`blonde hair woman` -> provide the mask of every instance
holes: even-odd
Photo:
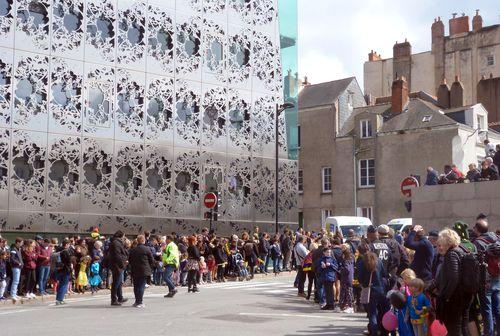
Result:
[[[444,229],[439,234],[437,242],[438,247],[438,251],[444,258],[441,268],[437,273],[435,283],[437,291],[437,319],[444,323],[448,331],[448,335],[470,335],[466,330],[468,326],[468,312],[472,301],[472,297],[464,292],[460,286],[460,264],[462,252],[459,248],[460,242],[460,238],[454,230],[450,229]]]

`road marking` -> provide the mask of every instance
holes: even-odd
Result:
[[[242,289],[260,287],[270,287],[268,288],[278,287],[286,284],[278,283],[271,284],[267,283],[260,283],[262,284],[254,283],[245,283],[245,284],[229,286],[221,287],[218,288],[229,289]]]
[[[284,313],[280,314],[272,313],[239,313],[239,315],[246,316],[251,316],[272,317],[287,317],[298,318],[296,317],[304,318],[308,318],[325,319],[339,321],[351,321],[351,319],[343,317],[339,317],[323,315],[298,314],[290,314]]]

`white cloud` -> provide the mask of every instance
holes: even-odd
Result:
[[[385,58],[392,58],[392,47],[396,41],[403,42],[406,37],[411,44],[414,53],[430,50],[431,42],[431,26],[435,17],[441,16],[446,25],[453,12],[466,13],[473,17],[475,8],[480,8],[486,25],[498,23],[498,7],[490,0],[477,0],[473,2],[459,2],[455,0],[427,0],[411,1],[389,0],[353,0],[349,1],[333,0],[298,0],[299,14],[299,71],[301,76],[307,75],[313,83],[332,80],[355,75],[363,87],[363,64],[368,58],[368,54],[372,48]]]
[[[314,84],[333,80],[351,76],[346,70],[343,63],[337,58],[335,56],[323,54],[317,50],[310,50],[302,54],[299,60],[299,65],[300,73],[308,77],[308,81]]]

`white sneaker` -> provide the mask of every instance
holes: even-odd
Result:
[[[150,285],[146,284],[145,283],[145,287],[146,289],[150,287]]]
[[[15,302],[16,302],[20,299],[19,298],[18,296],[14,296],[10,298]]]
[[[29,293],[25,295],[24,298],[25,299],[31,300],[32,298],[29,294]]]
[[[352,314],[354,313],[354,309],[351,307],[344,310],[344,312],[348,314]]]
[[[136,308],[145,308],[145,305],[143,304],[138,304],[140,305],[135,305]]]
[[[29,293],[29,294],[32,299],[36,299],[36,295],[33,293]]]

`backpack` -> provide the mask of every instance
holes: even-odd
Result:
[[[56,252],[52,254],[51,258],[53,258],[55,262],[55,267],[56,271],[59,271],[63,269],[64,265],[62,262],[61,257],[61,252]]]
[[[489,274],[493,277],[496,277],[500,275],[500,242],[490,243],[486,251],[485,259],[486,258],[485,262],[487,263],[487,270]]]
[[[480,286],[480,264],[479,259],[477,254],[466,250],[463,246],[459,246],[460,250],[459,257],[460,255],[460,287],[465,293],[470,294],[476,294]]]

